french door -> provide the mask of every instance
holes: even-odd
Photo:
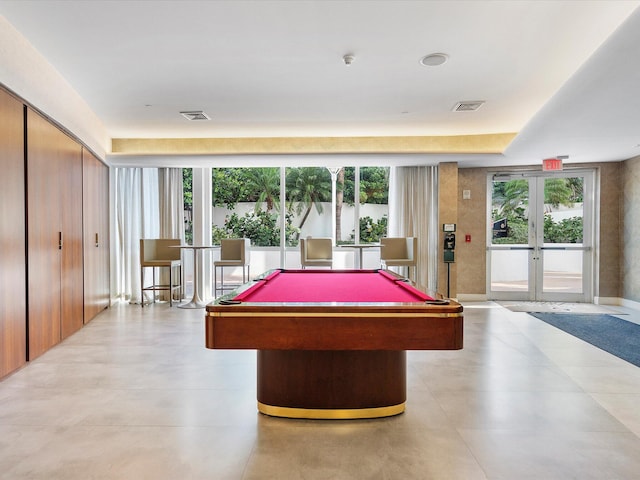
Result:
[[[593,298],[593,232],[595,176],[592,170],[574,170],[550,174],[540,172],[528,174],[496,174],[488,178],[491,211],[488,231],[487,290],[489,298],[497,300],[558,301],[571,302],[591,302]]]

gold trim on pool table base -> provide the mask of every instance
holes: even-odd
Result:
[[[276,417],[304,419],[365,419],[380,418],[398,415],[404,412],[406,402],[396,405],[381,407],[354,409],[313,409],[272,406],[257,402],[259,411],[264,414]]]

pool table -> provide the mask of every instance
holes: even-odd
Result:
[[[463,348],[463,307],[453,300],[442,299],[413,287],[405,278],[385,270],[294,270],[276,269],[263,275],[227,295],[220,297],[206,307],[206,347],[212,349],[257,349],[257,390],[258,410],[266,415],[294,418],[334,419],[386,417],[404,412],[406,399],[406,350],[454,350]]]

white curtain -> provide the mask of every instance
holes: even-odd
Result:
[[[158,171],[160,230],[160,238],[179,238],[184,242],[185,234],[184,219],[183,173],[181,168],[160,168]]]
[[[416,281],[418,286],[432,290],[437,290],[438,242],[438,166],[421,166],[419,167],[392,167],[390,173],[389,204],[389,221],[388,232],[389,236],[414,236],[418,238],[419,245],[418,252],[418,277]]]
[[[167,238],[180,239],[183,244],[185,236],[184,217],[183,173],[181,168],[158,168],[159,215],[160,238]],[[164,284],[169,284],[170,279],[168,269],[161,269],[160,281]],[[161,298],[165,300],[169,299],[168,292],[162,292]],[[185,262],[183,257],[183,267]]]
[[[141,303],[141,289],[139,239],[144,238],[158,238],[160,234],[160,219],[158,169],[131,168],[116,168],[115,179],[115,219],[116,239],[117,243],[114,249],[117,283],[117,296],[131,303]]]

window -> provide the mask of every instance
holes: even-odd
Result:
[[[259,260],[255,271],[283,266],[297,268],[299,260],[297,248],[299,238],[308,236],[321,237],[335,237],[336,244],[363,243],[376,243],[387,234],[389,167],[347,167],[330,169],[323,167],[212,168],[211,193],[212,244],[217,245],[224,238],[250,238],[252,245],[252,271],[255,257],[265,256],[265,261]],[[183,169],[186,241],[191,244],[193,238],[192,195],[192,169]],[[371,268],[379,265],[379,251],[368,248],[367,255],[372,257],[368,263]],[[280,198],[281,192],[281,178],[285,178],[284,199]],[[345,258],[343,262],[350,269],[352,260]],[[360,203],[356,204],[355,189]],[[285,250],[280,248],[284,242]]]

